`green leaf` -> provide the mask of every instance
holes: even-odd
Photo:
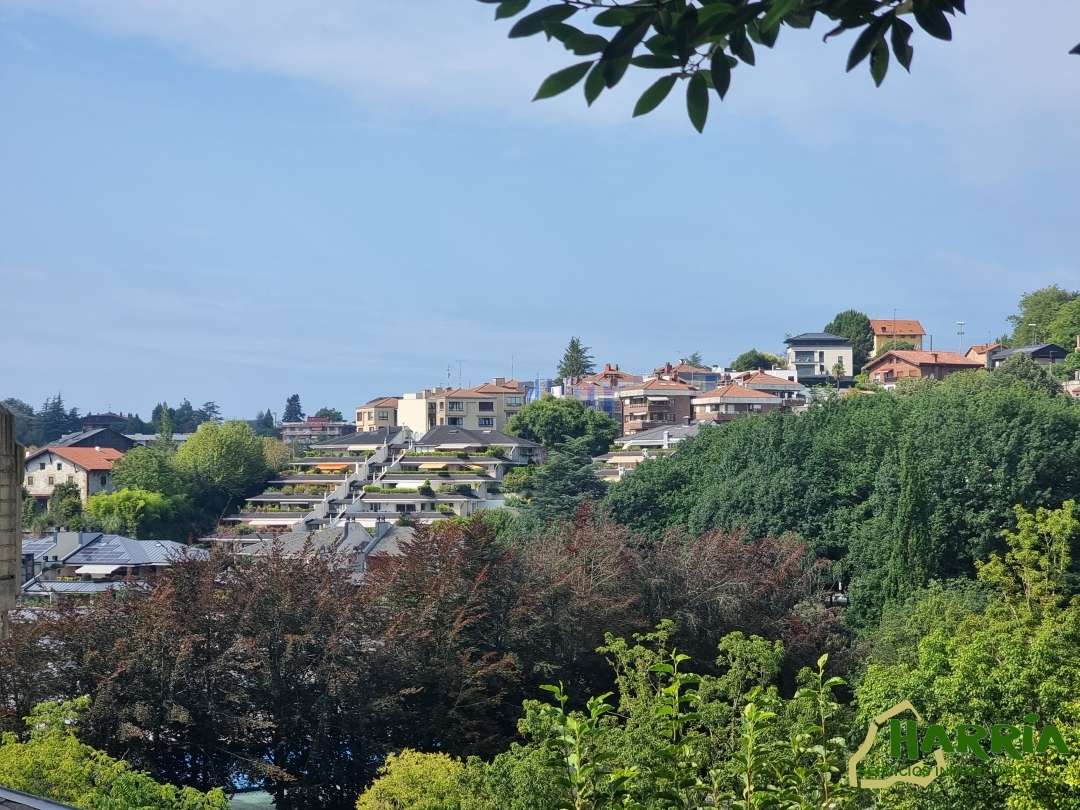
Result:
[[[675,75],[661,77],[655,82],[642,94],[634,108],[633,115],[635,117],[647,114],[657,107],[669,94],[677,79]]]
[[[913,10],[916,20],[925,31],[935,37],[947,41],[952,39],[951,27],[944,12],[929,0],[914,0]]]
[[[688,115],[692,124],[699,133],[703,131],[707,119],[709,102],[708,97],[708,89],[703,75],[699,72],[694,74],[688,83],[686,100]]]
[[[846,71],[850,71],[867,57],[871,51],[882,38],[885,30],[892,21],[892,15],[886,14],[874,19],[858,36],[849,54]]]
[[[579,82],[586,74],[595,62],[591,60],[565,68],[550,75],[541,84],[533,100],[538,100],[555,96],[564,92]]]
[[[887,73],[889,62],[889,47],[882,38],[874,46],[870,55],[870,66],[871,74],[877,87],[881,85]]]
[[[515,16],[528,6],[530,0],[502,0],[496,9],[495,16],[496,20]]]
[[[613,61],[602,60],[604,81],[606,87],[611,88],[615,86],[622,78],[630,64],[630,57],[626,56]]]
[[[1073,48],[1069,51],[1070,54],[1075,55],[1080,55],[1080,44],[1079,44]]]
[[[652,25],[652,15],[648,15],[632,24],[623,27],[617,32],[603,52],[603,59],[607,61],[614,60],[622,57],[631,54],[644,37]]]
[[[772,29],[779,26],[780,20],[801,4],[801,0],[775,0],[772,6],[760,23],[760,27],[763,31]]]
[[[587,33],[575,27],[563,22],[545,23],[545,30],[548,34],[561,42],[566,49],[577,55],[588,55],[602,52],[608,46],[608,41],[602,36]]]
[[[721,48],[717,47],[714,51],[712,56],[710,69],[713,86],[722,100],[724,98],[730,86],[731,78],[731,67],[727,56]]]
[[[753,48],[748,37],[747,37],[745,28],[739,28],[732,32],[730,38],[730,47],[733,54],[741,59],[748,64],[755,65],[755,56]]]
[[[596,100],[605,87],[604,72],[604,62],[597,62],[588,75],[584,84],[584,94],[589,107]]]
[[[546,23],[555,22],[561,22],[567,19],[576,12],[576,8],[562,4],[548,6],[523,17],[511,28],[508,37],[517,38],[529,36],[542,32]]]
[[[638,67],[650,69],[668,69],[680,67],[683,64],[681,60],[673,56],[660,56],[653,54],[644,54],[631,58],[631,64]]]
[[[896,18],[890,31],[893,50],[898,62],[909,72],[913,53],[913,49],[909,42],[913,29],[906,21]]]

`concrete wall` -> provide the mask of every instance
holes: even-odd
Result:
[[[14,415],[0,404],[0,637],[6,637],[8,628],[8,611],[14,609],[20,585],[19,574],[21,566],[21,484],[23,465],[22,448],[14,442]]]

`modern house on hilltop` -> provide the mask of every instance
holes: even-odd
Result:
[[[806,386],[822,385],[839,383],[841,388],[850,383],[853,372],[853,343],[846,338],[828,333],[802,333],[785,339],[788,348],[786,353],[787,367],[796,371],[798,382]]]

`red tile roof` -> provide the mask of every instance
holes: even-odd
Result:
[[[922,325],[918,320],[902,319],[870,319],[872,332],[876,335],[915,335],[922,336],[926,334]]]
[[[31,455],[27,460],[48,452],[60,457],[86,470],[93,471],[110,471],[114,462],[123,457],[123,453],[112,448],[48,446]]]
[[[723,399],[728,398],[735,399],[744,398],[780,401],[779,398],[765,392],[743,386],[736,383],[731,383],[695,397],[695,400],[704,399]]]
[[[890,350],[874,358],[864,365],[864,370],[868,370],[883,364],[887,358],[894,357],[915,366],[931,365],[936,366],[945,365],[972,368],[980,368],[985,365],[981,362],[957,353],[941,351],[937,352],[905,350]]]
[[[361,407],[365,408],[372,407],[396,408],[398,403],[398,398],[389,396],[385,397],[378,397],[370,400]]]
[[[694,386],[676,380],[672,381],[653,378],[640,384],[632,384],[618,390],[617,395],[621,397],[640,395],[634,392],[672,393],[676,394],[689,393],[696,393],[699,389]]]
[[[775,376],[759,370],[736,375],[736,379],[744,386],[753,386],[757,385],[765,387],[802,388],[802,386],[797,382]]]
[[[1003,348],[1003,344],[996,342],[991,343],[973,345],[968,349],[967,354],[975,353],[984,355],[999,348]]]

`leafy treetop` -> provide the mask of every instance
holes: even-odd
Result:
[[[808,29],[820,16],[829,26],[825,39],[849,30],[859,31],[846,59],[848,72],[866,61],[876,86],[883,82],[893,56],[905,70],[910,70],[914,49],[911,41],[916,27],[935,38],[949,41],[952,36],[951,16],[965,12],[965,0],[697,0],[560,0],[520,16],[508,32],[512,39],[544,33],[575,55],[587,58],[548,76],[539,87],[534,100],[555,96],[584,81],[584,96],[590,106],[605,89],[614,88],[630,68],[661,71],[661,76],[645,90],[634,107],[634,116],[645,115],[665,100],[679,80],[685,82],[685,103],[691,123],[700,133],[706,124],[711,90],[722,100],[731,86],[732,70],[740,64],[755,65],[755,45],[773,48],[782,29]],[[530,0],[479,0],[496,6],[495,19],[516,17],[530,7]],[[568,23],[592,15],[587,30]],[[1080,54],[1080,44],[1071,52]]]
[[[589,347],[583,345],[579,337],[571,337],[570,341],[558,366],[557,373],[560,378],[574,378],[593,373],[595,369],[594,359],[589,353]]]

